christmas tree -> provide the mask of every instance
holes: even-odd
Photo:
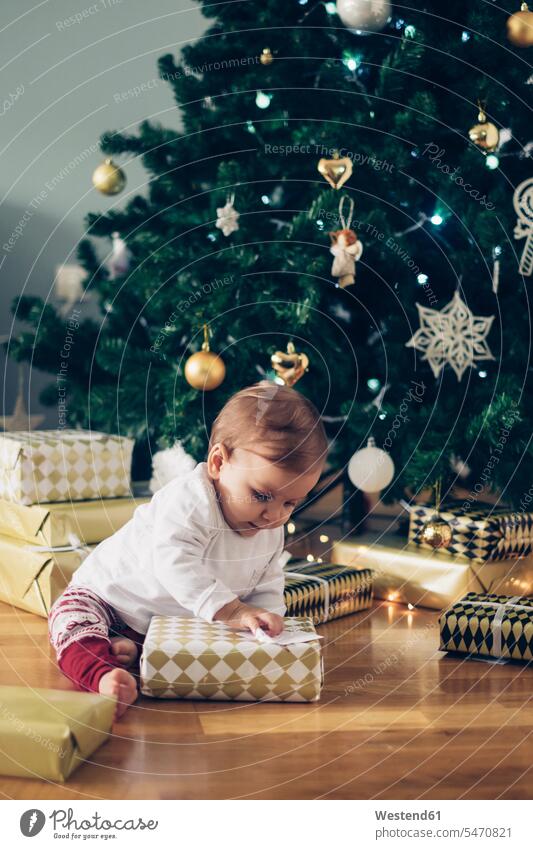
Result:
[[[147,171],[147,194],[119,197],[108,212],[88,216],[89,237],[79,244],[79,259],[88,273],[87,288],[97,295],[102,321],[83,317],[83,300],[67,375],[68,423],[135,436],[139,458],[178,439],[196,460],[204,459],[209,426],[219,407],[238,389],[272,374],[270,356],[290,343],[309,358],[309,369],[296,386],[322,410],[332,443],[331,460],[339,468],[372,436],[394,459],[397,474],[385,497],[417,492],[440,477],[444,494],[455,481],[503,489],[503,498],[518,504],[531,483],[531,430],[530,309],[526,271],[518,272],[525,241],[514,241],[514,191],[530,174],[531,72],[528,51],[510,44],[505,25],[519,4],[428,0],[397,8],[385,2],[325,3],[314,0],[266,0],[260,3],[201,3],[210,25],[198,43],[158,59],[159,76],[172,87],[184,126],[178,133],[146,119],[133,134],[110,129],[100,140],[102,152],[128,171],[125,156],[140,157]],[[20,297],[13,309],[27,327],[10,345],[10,355],[58,375],[57,339],[64,336],[65,318],[38,298]],[[202,392],[190,386],[184,375],[187,359],[202,347],[204,324],[209,324],[211,349],[223,358],[227,374],[218,389]],[[351,284],[349,255],[341,252],[349,271],[332,268],[331,231],[352,230],[364,249]],[[113,275],[100,260],[92,236],[110,238],[116,230],[132,255],[129,269]],[[57,405],[57,378],[42,396],[46,404]],[[238,219],[216,212],[228,204],[239,213]]]

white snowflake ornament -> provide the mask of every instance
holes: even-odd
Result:
[[[459,382],[466,370],[480,360],[495,360],[486,342],[495,316],[486,317],[474,316],[462,299],[457,290],[451,301],[440,311],[417,304],[419,315],[420,327],[406,344],[406,347],[412,347],[421,352],[423,360],[428,362],[436,379],[447,363],[452,367]]]
[[[227,199],[226,204],[222,207],[216,209],[217,214],[216,227],[222,230],[223,234],[227,237],[233,232],[239,229],[238,220],[240,216],[239,212],[235,210],[233,205],[234,201],[234,196]]]

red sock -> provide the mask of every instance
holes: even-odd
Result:
[[[115,667],[123,668],[117,661],[116,657],[112,654],[110,644],[104,639],[100,637],[85,637],[70,644],[64,651],[58,663],[60,669],[76,686],[80,690],[94,692],[99,692],[98,687],[101,677]]]

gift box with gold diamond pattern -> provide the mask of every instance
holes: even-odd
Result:
[[[315,625],[369,608],[373,599],[373,577],[371,569],[358,569],[333,564],[311,563],[305,562],[289,563],[285,568],[285,588],[284,595],[288,616],[306,616],[311,617]]]
[[[0,497],[26,505],[41,503],[121,497],[130,494],[130,473],[133,439],[91,431],[70,429],[45,431],[22,431],[0,434]]]
[[[458,602],[441,613],[439,620],[440,634],[440,649],[444,651],[453,651],[473,655],[529,661],[533,659],[533,597],[475,593],[471,592]]]
[[[257,642],[253,637],[233,630],[224,623],[177,617],[153,616],[144,643],[140,664],[141,691],[144,695],[161,698],[254,701],[312,702],[319,699],[323,679],[320,643],[318,639],[287,645]],[[314,627],[310,619],[296,619],[286,618],[285,629],[315,634]]]
[[[514,513],[503,510],[495,510],[489,506],[484,509],[462,512],[459,506],[446,509],[441,507],[439,516],[451,526],[453,535],[452,540],[445,553],[465,557],[475,562],[481,563],[491,560],[502,560],[507,558],[528,555],[533,549],[533,513]],[[420,537],[423,527],[435,514],[434,507],[417,505],[411,509],[409,525],[409,542],[427,550],[433,550],[427,543],[423,543]]]

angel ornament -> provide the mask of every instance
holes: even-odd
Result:
[[[355,264],[361,257],[363,250],[363,245],[354,231],[350,228],[354,207],[353,200],[344,195],[339,204],[339,218],[343,228],[329,233],[331,240],[331,246],[330,251],[334,258],[331,271],[332,275],[339,278],[338,285],[342,288],[354,284],[356,275]],[[347,199],[349,204],[349,213],[346,219],[343,214],[343,205]]]
[[[131,263],[131,254],[126,243],[118,231],[113,231],[111,235],[112,237],[112,247],[110,256],[107,264],[107,268],[109,272],[110,279],[113,280],[128,273]]]

